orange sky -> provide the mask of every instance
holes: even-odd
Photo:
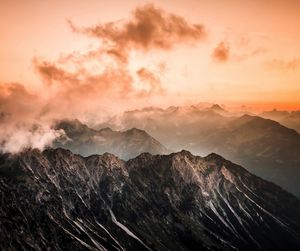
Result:
[[[173,14],[183,18],[193,34],[188,33],[183,36],[171,32],[169,36],[163,37],[166,33],[161,33],[163,40],[155,37],[145,45],[129,33],[125,33],[122,29],[134,19],[133,12],[137,7],[141,8],[150,1],[115,1],[76,1],[0,0],[0,35],[1,39],[0,50],[0,83],[18,82],[35,95],[46,96],[47,100],[54,98],[70,100],[70,104],[58,104],[67,108],[74,106],[74,101],[87,98],[91,102],[85,101],[86,109],[98,104],[95,100],[99,100],[99,106],[104,109],[130,102],[129,108],[139,105],[172,105],[201,102],[249,104],[250,107],[263,108],[300,109],[300,0],[267,0],[263,1],[213,0],[187,0],[151,1],[157,9],[168,15],[166,21]],[[87,52],[99,53],[104,46],[103,38],[109,43],[114,53],[124,51],[127,60],[122,62],[112,57],[112,53],[102,57],[102,54],[87,58]],[[117,40],[111,36],[95,34],[92,28],[112,21],[118,28]],[[99,78],[94,77],[108,66],[112,67],[109,73]],[[203,29],[195,38],[194,23],[201,25]],[[67,20],[71,21],[76,31],[72,30]],[[175,21],[169,26],[179,29]],[[81,88],[77,87],[83,85],[83,80],[89,83]],[[105,28],[105,34],[110,32]],[[76,82],[76,89],[72,85]],[[83,88],[89,88],[89,92]]]

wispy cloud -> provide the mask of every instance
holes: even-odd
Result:
[[[289,60],[279,59],[273,59],[267,62],[267,65],[272,68],[277,70],[290,71],[295,71],[299,69],[300,69],[300,58],[295,57],[295,58]]]
[[[263,47],[259,47],[253,48],[250,44],[249,40],[241,40],[238,45],[234,46],[228,42],[227,41],[223,41],[219,42],[217,46],[214,49],[212,53],[212,57],[215,61],[220,63],[224,63],[229,61],[238,62],[250,59],[263,54],[267,52],[267,49]]]

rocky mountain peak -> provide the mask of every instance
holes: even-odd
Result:
[[[216,154],[211,154],[203,158],[184,151],[168,155],[154,155],[144,153],[135,158],[125,162],[108,153],[86,157],[82,157],[64,149],[48,149],[42,152],[34,150],[12,156],[4,155],[0,157],[0,169],[1,221],[0,246],[3,251],[30,248],[39,249],[51,248],[57,250],[63,250],[70,247],[75,250],[199,250],[298,250],[300,246],[299,225],[300,201],[274,184],[263,180]],[[11,172],[8,177],[3,170],[18,167],[19,173]],[[18,179],[11,179],[17,175]]]

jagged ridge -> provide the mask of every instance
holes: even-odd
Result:
[[[241,167],[230,162],[215,153],[202,158],[185,151],[168,155],[153,155],[144,153],[126,162],[110,154],[82,157],[67,150],[59,149],[49,149],[42,152],[35,150],[28,150],[16,156],[8,155],[0,155],[0,188],[2,205],[0,211],[0,244],[2,250],[28,249],[43,250],[48,248],[58,250],[72,249],[81,250],[205,250],[294,250],[300,247],[299,230],[300,201],[277,186],[251,174]]]

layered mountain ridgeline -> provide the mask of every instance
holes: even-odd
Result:
[[[282,124],[283,125],[296,130],[299,134],[300,132],[300,112],[299,110],[293,111],[282,111],[275,109],[274,110],[268,111],[266,111],[260,114],[260,116],[266,118],[274,120]]]
[[[139,110],[128,111],[119,116],[114,117],[105,123],[98,125],[98,128],[109,127],[124,130],[134,127],[144,130],[149,133],[155,138],[157,139],[169,149],[178,151],[184,148],[192,150],[196,140],[221,128],[234,118],[227,116],[223,116],[221,115],[227,112],[218,105],[213,105],[210,107],[206,108],[195,106],[186,106],[182,107],[178,106],[172,106],[165,109],[150,107]]]
[[[300,197],[300,135],[294,130],[287,128],[276,122],[268,119],[264,119],[260,117],[245,115],[228,123],[225,127],[203,137],[198,141],[193,150],[196,152],[210,151],[208,152],[217,152],[226,157],[244,166],[250,171],[262,177],[272,181]]]
[[[109,152],[118,156],[123,159],[129,159],[135,157],[144,152],[148,152],[152,154],[164,154],[169,152],[163,145],[148,134],[145,131],[134,128],[122,132],[120,131],[114,131],[109,128],[104,128],[97,130],[88,127],[77,120],[64,120],[59,122],[55,125],[55,129],[63,129],[66,135],[54,141],[54,146],[66,148],[76,153],[86,156],[94,154],[101,154],[107,152]]]
[[[82,157],[64,149],[49,149],[42,152],[35,150],[29,150],[17,155],[0,155],[0,189],[1,193],[0,224],[0,249],[6,250],[221,250],[300,250],[300,200],[279,187],[248,172],[240,166],[234,164],[215,154],[211,154],[203,158],[194,156],[185,151],[168,155],[152,155],[145,153],[126,162],[110,154]]]
[[[183,148],[200,155],[205,155],[211,152],[215,152],[242,165],[250,171],[262,177],[278,184],[296,195],[300,198],[300,136],[297,132],[282,125],[274,121],[256,116],[245,115],[238,117],[223,116],[225,112],[218,113],[219,107],[213,106],[209,109],[200,109],[194,106],[189,107],[171,107],[167,109],[149,108],[127,112],[115,119],[125,129],[129,127],[137,127],[145,130],[170,149],[177,151]],[[118,123],[112,119],[106,124],[111,126]]]

